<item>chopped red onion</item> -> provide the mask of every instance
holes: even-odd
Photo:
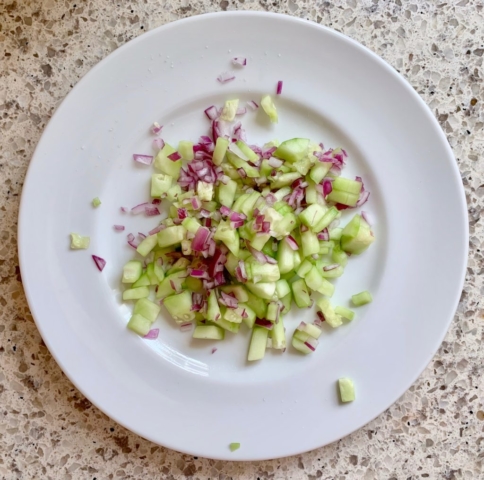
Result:
[[[299,247],[295,239],[290,235],[289,235],[285,237],[285,240],[291,248],[291,249],[295,251],[299,249]]]
[[[320,311],[318,311],[317,314],[321,322],[324,322],[325,320],[324,314]]]
[[[146,202],[136,206],[131,209],[131,213],[136,214],[138,214],[144,212],[147,207],[151,207],[151,204]]]
[[[148,232],[150,236],[151,235],[155,234],[166,228],[166,226],[164,225],[159,225]]]
[[[177,152],[173,152],[175,153],[169,154],[167,158],[174,162],[180,160],[182,158],[180,154]]]
[[[182,220],[186,218],[187,218],[188,214],[187,210],[184,208],[178,208],[177,210],[177,214],[178,218]]]
[[[328,265],[323,267],[323,270],[326,271],[330,271],[335,269],[339,267],[339,264],[335,263],[335,264]]]
[[[279,95],[282,93],[283,81],[278,81],[277,85],[276,94]]]
[[[307,339],[304,344],[313,351],[315,351],[317,347],[319,342],[315,339],[310,337],[310,338]]]
[[[153,340],[158,338],[159,334],[159,330],[157,327],[156,329],[152,329],[142,338],[149,339]]]
[[[193,240],[192,241],[192,249],[197,252],[200,252],[204,250],[207,242],[210,236],[210,231],[208,228],[204,227],[200,227],[197,231]]]
[[[366,223],[370,226],[371,226],[371,223],[369,219],[368,213],[364,211],[361,211],[361,216]]]
[[[214,347],[213,349],[212,347],[211,354],[214,354],[217,350],[218,349]]]
[[[259,108],[259,106],[255,101],[251,100],[247,102],[248,107],[252,109],[253,110],[255,110]]]
[[[209,274],[205,271],[200,269],[192,269],[188,272],[191,277],[205,279],[210,279],[210,278]]]
[[[124,213],[128,212],[128,209],[125,207],[120,207],[121,212]]]
[[[238,300],[234,297],[222,291],[221,290],[220,295],[219,302],[228,307],[234,309],[238,307]]]
[[[146,235],[140,232],[138,232],[138,235],[142,240],[146,238]]]
[[[98,256],[94,255],[92,255],[92,258],[94,261],[98,270],[102,272],[106,264],[106,261],[102,258]]]
[[[246,172],[243,168],[239,168],[238,170],[237,168],[237,171],[239,175],[241,178],[245,178],[247,177],[247,173]]]
[[[231,143],[228,148],[228,149],[238,157],[243,160],[248,161],[249,159],[242,151],[237,145],[236,143]]]
[[[163,127],[164,126],[159,125],[158,122],[154,122],[151,130],[153,134],[159,134],[161,131]]]
[[[198,197],[192,197],[190,200],[191,204],[193,209],[196,210],[200,209],[201,205],[201,203]]]
[[[235,65],[245,66],[247,65],[247,61],[246,57],[235,57],[232,59],[232,63]]]
[[[153,141],[153,147],[158,148],[160,151],[165,145],[165,143],[163,139],[159,138],[155,138]]]
[[[231,221],[243,221],[247,219],[247,216],[243,213],[235,212],[231,212],[229,217]]]
[[[217,78],[217,79],[220,83],[224,84],[231,81],[235,79],[235,75],[230,72],[222,72]]]
[[[188,322],[180,324],[180,331],[185,332],[191,330],[193,326],[193,323],[191,322]]]
[[[210,120],[214,120],[218,118],[219,115],[218,110],[213,104],[212,106],[211,106],[204,110],[204,112],[206,115]]]
[[[154,205],[158,205],[161,204],[161,199],[155,199],[157,198],[153,199],[151,203]]]
[[[255,325],[268,329],[268,330],[272,330],[274,325],[272,322],[266,319],[264,319],[256,318]]]
[[[272,257],[268,255],[265,255],[265,256],[267,263],[272,264],[277,264],[277,260]]]
[[[161,213],[157,206],[155,206],[148,204],[149,205],[145,207],[145,214],[150,217],[153,216],[160,215]]]
[[[332,187],[332,180],[325,178],[322,185],[323,187],[323,194],[325,197],[331,193],[333,188]]]
[[[267,259],[265,255],[261,252],[252,247],[250,243],[247,240],[246,243],[247,247],[251,254],[259,263],[263,264],[267,263]]]
[[[154,157],[150,155],[137,154],[133,154],[133,160],[141,164],[147,165],[151,165],[153,161]]]
[[[245,107],[239,107],[236,112],[236,115],[239,116],[246,114],[247,110]]]
[[[121,225],[114,225],[114,229],[117,231],[123,231],[125,230],[125,226]]]
[[[318,241],[319,240],[324,241],[328,241],[329,239],[329,233],[327,228],[317,234]]]

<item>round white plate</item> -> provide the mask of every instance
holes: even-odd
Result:
[[[444,136],[428,108],[408,84],[381,59],[357,43],[336,32],[299,19],[268,13],[236,12],[192,17],[146,33],[110,55],[85,76],[62,103],[45,131],[30,166],[23,193],[19,223],[19,248],[23,280],[30,307],[46,344],[67,376],[96,406],[124,426],[146,438],[182,452],[219,459],[257,460],[296,454],[333,442],[367,423],[391,405],[412,384],[436,352],[454,315],[463,282],[467,251],[466,204],[457,166]],[[196,140],[209,126],[202,109],[230,98],[259,101],[264,93],[275,93],[277,80],[284,80],[283,94],[276,99],[281,121],[271,126],[261,111],[243,116],[250,143],[301,136],[324,142],[329,147],[342,146],[350,153],[345,176],[361,175],[372,196],[364,208],[373,217],[376,241],[364,255],[350,259],[345,275],[338,281],[333,303],[347,305],[351,295],[368,288],[374,295],[373,303],[357,310],[356,320],[334,331],[325,328],[318,350],[310,356],[299,355],[290,348],[283,354],[269,351],[263,361],[247,365],[248,331],[216,344],[191,341],[190,333],[181,333],[169,318],[160,318],[155,325],[161,329],[158,341],[143,340],[126,329],[131,309],[120,301],[120,270],[133,253],[126,243],[127,232],[147,232],[157,221],[120,212],[120,206],[131,207],[147,199],[151,168],[134,164],[132,153],[151,153],[150,125],[155,120],[164,125],[163,138],[175,144],[181,139]],[[344,405],[338,403],[336,380],[345,375],[355,380],[357,401]],[[69,232],[91,236],[91,247],[86,251],[69,250]],[[313,320],[314,311],[296,311],[286,320],[288,339],[300,319]],[[224,71],[234,71],[237,79],[222,86],[215,78]],[[101,274],[95,267],[90,255],[104,256],[108,264]],[[245,68],[232,67],[231,58],[244,55],[249,61]],[[103,205],[94,210],[89,202],[98,195]],[[125,224],[126,233],[115,233],[112,224]],[[241,448],[231,454],[228,444],[240,441]]]

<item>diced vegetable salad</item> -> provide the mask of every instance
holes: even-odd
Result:
[[[136,302],[128,327],[140,335],[154,338],[159,334],[150,329],[163,306],[182,330],[191,330],[196,339],[223,340],[225,336],[251,331],[248,353],[248,361],[262,359],[267,347],[284,351],[286,347],[286,331],[284,317],[292,307],[309,308],[316,302],[318,316],[312,324],[301,323],[292,334],[292,347],[305,354],[313,352],[317,346],[323,320],[334,329],[355,317],[349,308],[331,305],[330,299],[336,289],[331,280],[341,276],[351,256],[363,253],[375,239],[364,213],[356,213],[343,228],[338,226],[342,210],[357,208],[366,202],[369,196],[360,177],[353,179],[341,177],[341,173],[348,159],[343,148],[327,149],[307,138],[292,138],[282,142],[272,141],[262,146],[250,145],[238,117],[248,110],[239,106],[239,100],[228,100],[222,109],[212,106],[204,111],[210,121],[210,136],[204,135],[196,142],[181,140],[178,145],[170,145],[157,136],[154,144],[160,149],[155,158],[145,155],[134,155],[135,161],[154,166],[150,188],[152,201],[138,205],[131,210],[157,218],[160,214],[159,203],[163,201],[169,205],[169,216],[163,219],[138,243],[131,233],[127,241],[137,252],[137,257],[124,265],[122,281],[126,286],[122,299]],[[264,97],[262,103],[273,121],[278,116],[271,98]],[[364,292],[352,298],[355,306],[372,301]],[[249,108],[259,108],[255,102],[248,102]],[[154,131],[158,136],[162,128],[157,125]]]

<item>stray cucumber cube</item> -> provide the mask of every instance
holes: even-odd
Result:
[[[149,332],[152,322],[139,314],[134,314],[131,318],[127,326],[130,329],[136,333],[141,336],[145,336]]]
[[[338,381],[341,402],[345,403],[355,401],[355,391],[354,384],[352,380],[348,378],[340,378]]]
[[[96,208],[101,205],[101,200],[97,197],[93,199],[92,202],[93,207]]]
[[[338,306],[334,308],[334,310],[336,314],[337,314],[346,319],[351,321],[352,320],[354,319],[355,314],[356,313],[351,310],[344,307]]]
[[[248,361],[254,361],[262,359],[264,357],[266,349],[269,330],[261,327],[255,326],[252,332],[252,336],[249,348],[248,357]]]
[[[218,340],[223,340],[225,335],[225,331],[221,328],[213,325],[200,325],[195,328],[192,337],[197,339]]]
[[[145,298],[149,296],[149,288],[145,286],[141,287],[135,288],[125,290],[123,293],[123,300],[137,300],[143,298]]]
[[[123,272],[122,283],[134,283],[141,277],[142,273],[142,268],[143,270],[142,263],[139,261],[134,260],[126,263],[123,268]]]
[[[86,236],[82,236],[76,233],[70,233],[71,239],[70,249],[86,249],[89,247],[90,243],[90,237]]]
[[[159,305],[151,301],[146,298],[142,298],[137,301],[133,310],[133,314],[137,314],[141,315],[152,323],[155,321],[161,309]]]
[[[361,306],[372,302],[372,295],[367,291],[363,291],[363,292],[356,294],[352,296],[352,303],[356,306]]]
[[[229,447],[230,451],[233,451],[231,452],[238,450],[240,447],[240,443],[230,443]]]

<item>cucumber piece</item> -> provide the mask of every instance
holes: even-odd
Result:
[[[231,122],[234,120],[238,107],[239,103],[239,99],[235,99],[231,100],[226,100],[220,116],[220,120],[225,121]]]
[[[303,332],[315,339],[317,339],[321,336],[322,332],[320,328],[313,324],[308,324],[304,322],[301,322],[299,326],[297,328],[295,333],[298,332]]]
[[[158,285],[159,281],[160,281],[155,273],[154,269],[154,265],[153,263],[149,263],[146,268],[146,274],[149,280],[151,286],[153,286]]]
[[[146,256],[157,246],[158,242],[158,238],[157,234],[153,234],[148,236],[142,240],[142,241],[137,248],[137,252],[141,255],[145,257]]]
[[[183,218],[182,225],[188,232],[192,233],[196,233],[201,226],[201,225],[198,220],[193,217],[188,217],[184,219]]]
[[[312,302],[309,293],[309,289],[304,280],[305,279],[300,279],[293,282],[291,286],[294,300],[296,304],[299,308],[306,308],[311,306]]]
[[[214,322],[221,318],[221,313],[216,294],[215,290],[210,290],[209,293],[207,302],[208,302],[206,317],[207,317],[207,320]]]
[[[191,278],[190,276],[186,278],[184,282],[184,286],[189,290],[193,292],[202,293],[204,292],[203,282],[201,279],[192,277]]]
[[[337,278],[343,275],[344,271],[344,269],[340,264],[338,267],[330,270],[326,271],[324,269],[320,272],[323,278]]]
[[[251,246],[255,249],[259,251],[261,251],[267,243],[270,238],[270,234],[266,234],[256,233],[250,240]]]
[[[290,173],[285,173],[278,175],[275,177],[270,177],[269,179],[271,182],[271,189],[279,188],[291,185],[297,179],[301,178],[301,174],[298,172],[288,172]]]
[[[178,151],[180,155],[181,155],[183,160],[190,161],[192,161],[194,158],[193,143],[189,141],[180,141],[178,147]]]
[[[242,159],[235,154],[229,150],[227,150],[226,155],[228,161],[237,169],[242,168],[245,172],[248,177],[252,178],[256,178],[260,176],[258,169],[248,164],[247,161]]]
[[[294,138],[289,140],[282,142],[274,153],[273,156],[289,162],[296,162],[302,159],[308,155],[308,151],[310,140],[303,138]]]
[[[312,229],[314,227],[322,220],[328,209],[327,208],[316,203],[314,203],[302,211],[298,216],[298,217],[302,224]]]
[[[208,202],[212,200],[214,191],[213,190],[213,184],[204,182],[202,181],[198,181],[197,186],[197,194],[200,200]]]
[[[253,309],[246,304],[244,303],[239,303],[239,308],[241,308],[243,312],[245,309],[245,317],[243,314],[243,321],[249,329],[252,329],[254,325],[256,319],[256,315]]]
[[[352,380],[348,378],[341,378],[338,380],[338,384],[341,402],[345,403],[354,401],[356,397],[355,396],[355,391],[354,384]]]
[[[364,291],[359,293],[352,296],[352,303],[356,306],[362,306],[372,302],[372,296],[369,291]]]
[[[259,277],[261,279],[257,282],[254,283],[265,282],[275,282],[280,279],[280,273],[279,268],[277,264],[268,264],[270,263],[262,264],[254,261],[251,265],[251,273],[253,278]]]
[[[297,270],[296,272],[299,277],[304,278],[305,278],[308,273],[310,272],[313,267],[314,266],[312,262],[307,259],[305,259],[301,264]]]
[[[276,302],[270,302],[268,305],[266,319],[274,323],[278,319],[279,315],[279,304]]]
[[[333,328],[339,327],[343,323],[340,315],[336,314],[327,298],[322,298],[317,301],[317,305],[320,309],[327,323]]]
[[[143,269],[142,264],[140,261],[133,260],[126,263],[123,268],[123,272],[122,283],[134,283],[139,279],[142,274]]]
[[[311,169],[309,176],[314,183],[319,184],[327,174],[332,167],[333,164],[330,162],[317,162]]]
[[[181,276],[185,275],[185,272],[178,272],[167,276],[160,282],[156,294],[156,298],[162,298],[167,297],[175,293],[180,290],[185,280],[185,278]],[[175,286],[175,289],[172,287]]]
[[[168,158],[168,156],[176,152],[176,150],[168,144],[166,142],[164,146],[157,155],[154,163],[154,167],[164,173],[171,176],[173,179],[178,180],[182,164],[181,160],[173,161]]]
[[[326,196],[326,200],[333,202],[338,203],[352,207],[356,206],[356,204],[359,198],[359,195],[354,194],[337,190],[333,190],[330,194]]]
[[[332,183],[333,190],[345,192],[355,195],[359,195],[363,186],[362,182],[356,181],[341,177],[336,177]]]
[[[314,254],[319,254],[320,247],[318,239],[316,234],[310,230],[305,231],[301,233],[301,244],[304,258]]]
[[[167,197],[168,201],[173,202],[175,201],[182,192],[181,188],[178,184],[173,186],[167,191]]]
[[[243,309],[235,308],[236,309],[230,308],[226,308],[223,317],[227,322],[240,324],[243,321],[242,314]]]
[[[220,290],[228,294],[233,294],[239,302],[244,303],[245,303],[249,300],[249,296],[246,290],[240,285],[225,285],[220,287]]]
[[[343,230],[342,228],[334,228],[329,231],[329,236],[330,240],[335,241],[339,241],[341,238]]]
[[[252,335],[249,347],[248,357],[248,361],[256,361],[261,359],[264,357],[266,349],[269,330],[261,327],[255,326],[252,331]]]
[[[247,292],[249,299],[247,303],[248,303],[258,318],[265,318],[267,311],[267,305],[265,301],[260,297],[250,292]]]
[[[147,273],[145,271],[140,277],[132,286],[132,288],[136,288],[148,286],[151,286],[151,282],[149,278]]]
[[[170,246],[178,244],[185,238],[186,230],[181,224],[176,226],[171,226],[157,233],[158,242],[158,246],[161,248]]]
[[[130,319],[127,325],[129,329],[141,336],[147,335],[151,327],[152,322],[139,314],[134,314]]]
[[[290,311],[292,302],[292,292],[289,292],[287,295],[281,298],[280,299],[280,300],[284,306],[284,308],[281,312],[281,315],[283,315],[287,314]],[[280,320],[281,318],[282,317],[280,315]]]
[[[295,269],[294,262],[294,252],[286,241],[281,241],[279,244],[277,254],[277,258],[279,269],[281,274],[284,274],[290,272]]]
[[[340,216],[340,212],[334,206],[327,210],[327,211],[323,217],[317,224],[313,226],[312,230],[315,232],[319,232],[328,227],[336,218]]]
[[[335,288],[333,284],[332,284],[324,278],[322,276],[318,270],[317,267],[313,266],[310,271],[306,274],[305,279],[306,283],[311,290],[317,291],[322,294],[330,297],[333,295]]]
[[[190,291],[186,290],[181,293],[169,296],[163,299],[163,303],[165,307],[173,318],[177,323],[181,323],[194,320],[195,318],[195,314],[192,310],[193,303],[192,302],[192,295]]]
[[[89,247],[90,243],[90,237],[86,236],[82,236],[76,233],[72,233],[70,234],[71,238],[70,248],[73,249],[86,249]]]
[[[235,212],[241,213],[241,208],[244,202],[249,198],[250,194],[244,194],[246,193],[242,194],[237,198],[233,204],[232,209]]]
[[[254,294],[261,298],[270,300],[273,298],[275,291],[275,283],[259,283],[255,284],[251,282],[247,282],[246,287]]]
[[[190,264],[190,260],[184,257],[181,257],[168,269],[166,273],[167,275],[171,275],[178,272],[185,271]]]
[[[149,320],[152,324],[155,321],[161,309],[159,305],[151,301],[146,298],[142,298],[137,301],[134,307],[133,313],[134,315],[138,314]]]
[[[240,447],[240,443],[234,442],[229,444],[229,448],[231,452],[238,450]]]
[[[173,178],[169,175],[161,173],[159,174],[152,174],[151,179],[151,197],[160,197],[164,194],[168,192],[172,185]]]
[[[228,148],[229,144],[229,140],[223,137],[218,137],[215,146],[212,159],[214,164],[218,166],[220,166],[222,163]]]
[[[351,321],[353,320],[355,316],[355,312],[347,308],[339,306],[338,306],[334,308],[335,313],[348,320]]]
[[[373,242],[375,238],[367,222],[359,215],[355,215],[351,221],[347,224],[342,233],[341,240],[341,247],[343,251],[353,254],[358,255],[367,249]]]
[[[270,336],[272,341],[272,349],[283,350],[286,348],[286,341],[285,330],[283,322],[282,316],[280,316],[279,321],[274,324],[273,328],[270,332]]]
[[[145,298],[149,296],[150,291],[148,287],[144,286],[145,287],[140,287],[136,288],[128,289],[123,292],[123,300],[127,301],[128,300],[137,300],[143,298]]]
[[[227,331],[228,331],[232,333],[238,333],[240,329],[240,323],[234,323],[227,321],[225,318],[221,317],[219,319],[214,322],[213,323]],[[223,311],[223,314],[225,314],[225,311]]]
[[[213,238],[224,243],[235,256],[237,256],[239,251],[239,235],[237,229],[232,228],[229,222],[221,221],[217,227]]]
[[[165,275],[164,271],[162,267],[158,262],[159,261],[154,261],[153,263],[154,267],[153,268],[154,274],[156,277],[158,281],[157,283],[161,282],[165,277]]]
[[[255,191],[253,192],[252,192],[242,204],[240,208],[240,211],[246,215],[247,217],[252,216],[252,213],[254,208],[257,201],[261,196],[260,192]]]
[[[292,168],[304,176],[308,173],[310,169],[313,164],[311,161],[312,160],[308,157],[301,158],[303,159],[297,161],[292,164]]]
[[[338,244],[334,246],[332,253],[332,259],[334,263],[337,263],[343,267],[347,266],[348,260],[348,256],[341,248],[339,244]]]
[[[231,208],[233,204],[235,198],[235,194],[237,189],[237,183],[233,180],[229,179],[226,184],[220,183],[217,192],[217,199],[220,204],[227,207],[227,208]]]
[[[291,289],[286,279],[281,279],[276,282],[276,292],[279,299],[280,299],[291,293]]]
[[[92,200],[92,204],[94,208],[96,208],[100,206],[102,202],[101,201],[98,197],[96,197]]]
[[[221,328],[214,325],[204,325],[202,326],[196,326],[193,332],[192,337],[197,339],[216,340],[223,340],[225,335],[225,331]]]
[[[264,96],[263,96],[260,103],[264,111],[269,117],[270,121],[273,123],[278,123],[278,115],[277,110],[270,95],[266,95]]]
[[[244,142],[240,140],[239,140],[235,143],[248,159],[249,161],[254,162],[258,161],[259,160],[259,156]]]

